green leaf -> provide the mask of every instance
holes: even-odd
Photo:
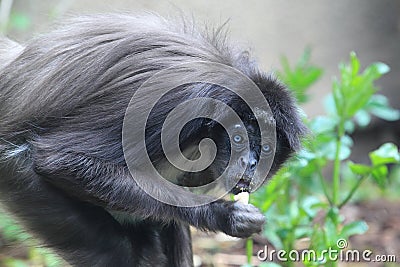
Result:
[[[352,162],[348,162],[348,165],[351,171],[356,174],[364,176],[370,174],[372,172],[373,168],[369,166],[361,164],[356,164]]]
[[[346,120],[344,123],[344,128],[346,132],[350,134],[354,132],[355,128],[355,126],[354,122],[350,120]]]
[[[400,154],[398,149],[396,145],[392,143],[386,143],[381,146],[381,147],[374,151],[369,154],[369,156],[374,167],[375,166],[376,166],[384,164],[393,164],[400,163]]]
[[[350,119],[352,117],[361,109],[365,107],[373,94],[379,89],[374,86],[374,81],[379,78],[390,69],[383,63],[374,63],[369,66],[359,75],[360,63],[353,51],[350,55],[350,64],[339,64],[340,74],[341,81],[335,79],[333,82],[333,97],[338,115],[344,120]]]
[[[336,230],[336,227],[333,221],[334,220],[329,219],[325,221],[324,229],[326,234],[326,244],[325,242],[326,247],[330,247],[331,246],[335,243],[338,238],[338,234]]]
[[[350,54],[350,58],[351,66],[352,76],[355,77],[358,73],[360,67],[360,63],[357,57],[355,52],[353,50]]]
[[[320,156],[325,157],[330,160],[334,160],[335,159],[336,149],[336,140],[332,139],[326,143],[322,144],[321,145],[318,149],[319,149]],[[344,160],[348,158],[351,154],[351,150],[350,147],[352,146],[352,142],[350,137],[346,136],[342,137],[342,138],[340,142],[340,149],[339,158],[340,160]]]
[[[342,238],[348,239],[348,237],[349,237],[356,234],[364,234],[368,229],[368,225],[363,221],[355,221],[345,225],[342,229],[340,234]]]
[[[390,106],[389,101],[386,96],[376,94],[372,96],[367,104],[365,109],[370,112],[377,117],[390,121],[400,120],[400,111],[391,107]]]
[[[370,112],[374,115],[382,119],[389,121],[395,121],[400,119],[400,111],[398,110],[393,109],[389,107],[382,107],[380,108],[376,108],[370,109]]]
[[[375,80],[379,78],[390,71],[390,69],[386,64],[379,62],[372,64],[365,69],[363,73],[364,76],[372,81]]]
[[[377,185],[382,189],[384,189],[385,188],[388,181],[387,179],[388,177],[388,170],[387,166],[383,165],[384,166],[379,166],[375,167],[372,171],[372,176]]]
[[[387,73],[390,72],[390,67],[384,63],[380,62],[376,62],[378,63],[375,63],[375,65],[377,69],[378,73],[381,73],[379,74],[383,75]]]
[[[307,91],[310,87],[313,84],[317,81],[322,74],[322,69],[312,65],[309,61],[310,61],[311,49],[307,48],[304,52],[301,58],[294,67],[291,67],[286,57],[281,57],[282,71],[278,71],[277,74],[280,80],[282,80],[295,95],[299,103],[303,103],[308,101],[309,97],[307,94]]]
[[[363,110],[358,110],[360,111],[357,111],[354,117],[354,118],[358,125],[362,127],[366,127],[370,122],[371,121],[371,117],[367,111]]]
[[[340,82],[336,79],[333,80],[332,89],[332,94],[335,104],[335,108],[337,112],[337,113],[340,117],[344,117],[345,105],[343,95],[341,91],[341,87]]]
[[[353,144],[353,141],[351,137],[347,135],[344,135],[341,139],[340,144],[341,142],[341,145],[339,157],[340,160],[344,160],[348,158],[350,156],[351,152],[350,146],[351,148]],[[336,152],[336,148],[335,146],[335,150]]]
[[[335,120],[331,118],[324,116],[317,116],[310,122],[310,126],[309,126],[313,133],[317,134],[319,133],[330,132],[334,131],[335,128],[338,122]]]
[[[351,149],[347,146],[342,146],[340,150],[339,157],[339,158],[341,161],[347,159],[351,154]]]

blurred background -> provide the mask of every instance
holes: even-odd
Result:
[[[221,24],[228,20],[232,40],[250,48],[262,68],[267,71],[272,71],[281,67],[280,61],[283,54],[293,64],[302,55],[305,48],[310,46],[312,53],[312,62],[324,69],[324,74],[310,90],[311,100],[303,106],[306,114],[311,118],[323,113],[323,98],[331,90],[332,76],[338,76],[338,63],[348,60],[349,52],[355,51],[364,66],[373,62],[380,61],[390,66],[391,71],[377,83],[382,89],[381,93],[388,97],[393,107],[400,109],[400,0],[340,0],[332,1],[326,0],[314,1],[310,0],[296,1],[250,0],[246,1],[236,0],[223,1],[207,0],[197,0],[193,1],[181,0],[162,1],[156,0],[124,0],[102,1],[78,0],[0,0],[1,9],[0,16],[0,30],[12,39],[22,43],[39,34],[48,31],[65,17],[87,13],[112,12],[136,12],[151,11],[167,16],[175,16],[182,12],[194,17],[198,22],[214,25]],[[400,121],[388,122],[375,118],[367,128],[357,131],[353,135],[355,142],[352,157],[356,162],[368,162],[367,152],[388,141],[400,144]],[[394,221],[388,239],[394,238],[400,243],[400,215],[397,202],[383,205],[370,204],[371,213],[362,215],[372,221],[378,218]],[[5,241],[0,236],[0,259],[6,257],[12,250],[4,248]],[[199,237],[197,247],[217,246],[212,241]],[[356,217],[360,215],[356,211],[349,211],[350,215]],[[380,235],[383,231],[377,230],[373,234]],[[400,245],[395,248],[400,250]]]

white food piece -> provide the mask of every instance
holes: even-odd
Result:
[[[244,204],[248,204],[249,202],[249,193],[247,192],[241,192],[236,195],[234,195],[234,200],[235,200]]]

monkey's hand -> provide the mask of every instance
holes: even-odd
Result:
[[[212,208],[216,214],[217,224],[221,231],[231,236],[237,237],[244,238],[248,237],[255,233],[258,233],[262,231],[263,224],[265,223],[265,218],[258,209],[254,206],[250,204],[244,204],[240,202],[222,201],[217,201],[212,204]]]

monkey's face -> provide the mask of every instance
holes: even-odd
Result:
[[[255,171],[261,165],[270,167],[274,159],[275,145],[275,140],[274,135],[268,138],[272,132],[263,133],[266,138],[262,139],[259,125],[255,119],[251,119],[242,124],[231,124],[225,129],[221,124],[209,121],[205,122],[203,127],[204,131],[195,133],[189,138],[190,142],[186,143],[181,143],[181,150],[186,159],[193,160],[200,158],[199,143],[207,137],[213,140],[217,149],[215,157],[213,161],[207,168],[202,171],[196,172],[189,172],[181,171],[166,160],[159,162],[154,162],[162,176],[171,182],[181,186],[190,187],[206,186],[219,178],[226,191],[236,194],[242,191],[251,192],[258,188],[268,176],[268,173]],[[183,132],[192,127],[190,123],[183,128]]]
[[[247,119],[242,120],[243,124],[230,124],[225,128],[220,124],[210,120],[203,121],[202,131],[192,133],[191,138],[186,138],[189,142],[181,143],[181,150],[186,159],[195,160],[200,158],[199,144],[206,138],[212,139],[216,146],[217,150],[215,158],[207,168],[198,172],[189,172],[181,171],[166,160],[159,162],[155,161],[158,170],[164,178],[178,185],[192,188],[210,184],[218,179],[226,191],[235,194],[243,191],[248,192],[253,192],[269,177],[275,172],[291,153],[290,149],[285,150],[284,147],[288,147],[285,140],[281,138],[279,131],[275,134],[275,125],[258,125],[265,121],[244,115],[239,116]],[[196,119],[184,126],[181,135],[185,136],[190,129],[196,124]]]
[[[273,164],[275,148],[274,138],[267,138],[272,133],[262,133],[267,137],[262,141],[260,129],[256,120],[248,120],[245,125],[235,124],[230,126],[227,130],[230,134],[230,136],[217,127],[213,131],[213,135],[216,135],[218,153],[214,165],[210,166],[215,175],[223,173],[225,167],[224,181],[226,189],[235,194],[243,191],[248,192],[252,192],[260,186],[269,175],[262,171],[256,171],[260,164],[269,165],[268,168]],[[229,163],[226,161],[230,159]]]

